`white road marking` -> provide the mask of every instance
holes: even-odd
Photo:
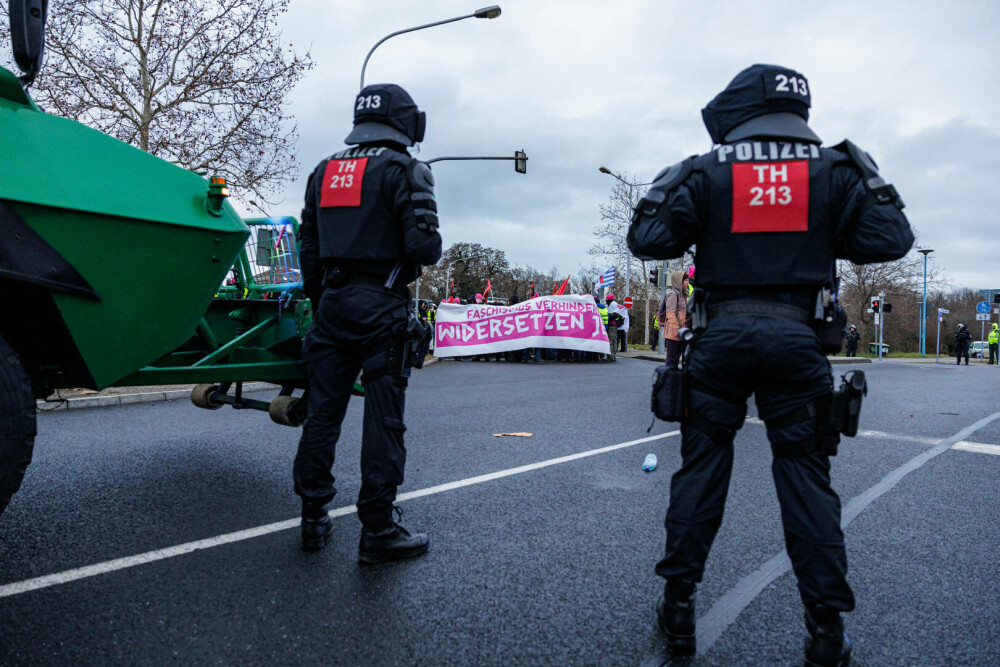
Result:
[[[301,519],[291,519],[231,533],[126,557],[0,586],[0,598],[4,598],[159,561],[197,551],[255,538],[298,527]],[[397,495],[397,501],[405,501],[482,483],[625,448],[678,435],[678,430],[626,442],[456,481]],[[352,505],[334,509],[329,512],[330,517],[338,517],[356,513],[356,507]]]
[[[772,557],[754,572],[746,576],[718,599],[711,609],[697,620],[697,642],[700,654],[704,654],[721,636],[751,602],[774,581],[791,570],[791,562],[783,549]],[[1000,418],[1000,411],[970,425],[948,438],[940,440],[938,445],[920,454],[889,473],[879,482],[846,503],[842,511],[842,528],[846,531],[847,526],[874,501],[889,491],[907,475],[960,442],[967,436]]]
[[[996,445],[987,444],[964,441],[962,441],[955,444],[952,449],[985,454],[1000,455],[1000,446]]]
[[[935,446],[942,442],[942,438],[914,436],[870,430],[859,430],[856,437],[863,438],[873,438],[916,443]],[[952,449],[989,454],[1000,455],[1000,446],[966,441],[962,441],[955,444]],[[746,423],[757,425],[764,425],[763,421],[756,417],[746,418]]]

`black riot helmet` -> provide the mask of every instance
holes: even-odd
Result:
[[[702,111],[703,120],[714,143],[728,143],[753,137],[796,139],[821,144],[821,140],[807,125],[811,100],[810,90],[806,78],[796,71],[776,65],[755,64],[739,73]]]
[[[364,87],[355,99],[354,114],[354,128],[344,141],[348,144],[360,144],[384,141],[392,141],[408,147],[423,140],[426,123],[425,113],[419,110],[410,95],[400,86],[393,84],[374,84]]]

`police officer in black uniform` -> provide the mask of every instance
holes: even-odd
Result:
[[[716,149],[663,171],[637,207],[627,239],[634,255],[646,259],[680,258],[694,243],[700,291],[693,297],[696,338],[687,356],[688,410],[682,425],[682,466],[672,479],[665,555],[655,569],[667,581],[657,617],[671,647],[678,653],[695,651],[694,596],[712,543],[721,523],[732,468],[734,436],[745,420],[747,398],[753,393],[773,451],[773,473],[782,514],[786,543],[806,610],[806,664],[847,665],[851,646],[839,614],[854,608],[854,596],[848,584],[840,500],[830,484],[830,460],[838,440],[828,429],[833,377],[820,340],[830,333],[816,324],[830,310],[835,258],[861,263],[882,262],[903,257],[915,241],[895,189],[880,179],[871,157],[849,142],[827,149],[807,124],[810,95],[807,79],[796,71],[774,65],[755,65],[741,72],[702,112]],[[844,323],[841,319],[834,335],[839,351]]]
[[[965,365],[969,365],[969,346],[972,340],[972,336],[964,323],[960,323],[957,327],[955,337],[956,354],[957,356],[956,365],[961,365],[963,355],[965,359]]]
[[[303,499],[302,542],[306,549],[322,549],[333,530],[326,508],[336,492],[331,472],[337,443],[353,385],[361,370],[365,389],[361,462],[362,482],[356,507],[363,527],[359,548],[359,561],[369,563],[419,556],[429,548],[426,534],[411,534],[395,521],[393,513],[397,486],[403,482],[406,451],[404,445],[404,397],[409,372],[404,357],[410,298],[406,285],[419,275],[421,266],[437,263],[442,250],[430,167],[408,155],[406,148],[423,140],[426,119],[407,92],[395,84],[379,84],[366,86],[355,99],[354,128],[344,142],[357,147],[345,149],[321,161],[308,179],[300,233],[301,266],[305,293],[314,306],[314,320],[302,347],[309,378],[308,413],[293,468],[295,491]]]
[[[855,325],[849,326],[849,331],[846,337],[846,357],[856,357],[860,339],[860,335],[857,331]]]

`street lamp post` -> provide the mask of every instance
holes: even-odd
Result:
[[[926,328],[927,306],[926,302],[927,288],[927,258],[929,253],[933,252],[933,249],[921,249],[917,251],[924,255],[924,271],[923,292],[922,315],[921,329],[920,352],[922,356],[926,356]]]
[[[375,49],[384,42],[395,36],[424,29],[454,22],[470,18],[478,18],[493,19],[499,17],[501,13],[501,8],[497,5],[492,5],[477,10],[470,14],[430,23],[409,28],[397,31],[385,36],[377,42],[370,50],[366,56],[363,65],[361,73],[361,89],[364,88],[365,73],[368,62]]]
[[[629,202],[630,208],[633,204],[633,194],[634,188],[646,185],[651,185],[651,183],[630,183],[614,172],[603,166],[598,168],[601,173],[610,175],[629,188]],[[626,297],[631,297],[630,291],[631,283],[630,279],[631,258],[626,255]],[[648,322],[645,322],[644,329],[647,333],[647,345],[648,343]],[[648,320],[648,311],[645,316]],[[648,302],[647,304],[647,312],[648,310]]]
[[[361,72],[360,83],[360,90],[364,89],[365,74],[368,62],[375,49],[389,39],[395,36],[428,28],[446,24],[470,18],[478,18],[493,19],[499,17],[501,13],[501,8],[497,5],[492,5],[477,10],[473,13],[417,26],[397,31],[387,35],[374,44],[367,54],[364,60]],[[419,287],[420,285],[418,277],[416,285],[417,302],[414,309],[419,309]]]

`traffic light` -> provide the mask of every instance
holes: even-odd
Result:
[[[526,172],[526,167],[527,157],[525,151],[519,150],[515,152],[515,169],[516,173],[525,174]]]
[[[891,313],[892,309],[892,304],[888,303],[883,303],[885,304],[881,304],[881,306],[882,312],[886,314]]]
[[[877,297],[871,297],[871,308],[874,313],[880,313],[880,299]]]
[[[659,267],[655,267],[650,270],[649,275],[649,279],[650,283],[654,286],[658,286],[659,278]]]

